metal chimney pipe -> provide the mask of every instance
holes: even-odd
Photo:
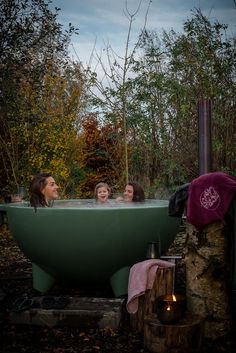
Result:
[[[202,99],[198,101],[198,126],[199,148],[199,175],[211,172],[212,170],[212,157],[211,134],[211,101],[208,99]]]

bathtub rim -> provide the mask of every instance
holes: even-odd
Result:
[[[143,202],[133,202],[129,203],[123,202],[117,202],[111,198],[112,203],[108,204],[98,204],[92,199],[59,199],[54,201],[53,207],[37,207],[36,210],[49,210],[53,211],[58,210],[67,210],[71,209],[76,210],[74,209],[81,210],[110,210],[129,209],[127,210],[134,209],[139,209],[146,208],[144,209],[153,208],[168,208],[169,200],[165,199],[147,199]],[[31,209],[35,209],[34,207],[30,206],[28,201],[20,201],[22,202],[8,203],[0,203],[0,211],[6,211],[10,208]],[[71,205],[65,206],[68,202],[72,203],[85,202],[89,202],[88,205],[82,203],[74,207]],[[60,206],[61,204],[66,204],[64,205]]]

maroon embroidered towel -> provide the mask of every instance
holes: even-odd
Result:
[[[236,191],[236,178],[222,172],[213,172],[202,175],[191,182],[189,187],[189,191],[187,207],[187,221],[195,226],[198,230],[202,230],[205,226],[218,220],[223,220],[226,213],[230,205],[232,199]]]

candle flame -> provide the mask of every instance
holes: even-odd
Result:
[[[171,309],[169,305],[168,306],[166,309],[168,311],[172,310]]]
[[[173,301],[177,301],[176,298],[176,297],[173,293],[172,295],[172,299]]]

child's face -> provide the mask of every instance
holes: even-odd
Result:
[[[98,201],[104,203],[102,202],[106,202],[109,196],[109,192],[107,188],[103,186],[101,187],[99,187],[97,191],[97,199]]]

